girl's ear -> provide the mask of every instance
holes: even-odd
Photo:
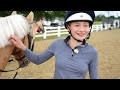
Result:
[[[70,24],[67,24],[66,28],[67,28],[69,32],[70,30]]]
[[[70,27],[68,25],[67,28],[68,32],[70,32]]]
[[[91,30],[92,28],[90,25],[89,29]]]

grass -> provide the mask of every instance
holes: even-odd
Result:
[[[95,20],[94,25],[98,24],[102,24],[102,22],[100,21],[96,21]]]

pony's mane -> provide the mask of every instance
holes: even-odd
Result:
[[[20,15],[16,14],[18,15],[14,15],[3,17],[0,18],[0,48],[4,47],[11,44],[11,43],[9,40],[8,42],[8,38],[11,34],[14,35],[18,36],[20,39],[24,38],[24,36],[25,36],[29,33],[31,29],[30,30],[30,25],[26,19],[23,15]]]

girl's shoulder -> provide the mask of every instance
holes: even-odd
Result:
[[[89,44],[87,45],[90,50],[96,53],[98,52],[97,48],[93,45]]]
[[[64,39],[60,39],[53,41],[53,44],[60,44],[64,42]]]
[[[57,40],[53,41],[53,42],[50,46],[50,47],[55,48],[58,50],[58,48],[63,48],[65,44],[64,45],[64,40],[62,39]]]

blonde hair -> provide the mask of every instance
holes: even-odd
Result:
[[[0,48],[4,47],[11,44],[10,40],[9,42],[8,39],[8,38],[11,34],[14,35],[18,36],[20,39],[24,38],[24,36],[25,36],[29,33],[31,29],[30,30],[30,25],[24,16],[20,15],[10,15],[12,16],[1,17],[0,20]]]

